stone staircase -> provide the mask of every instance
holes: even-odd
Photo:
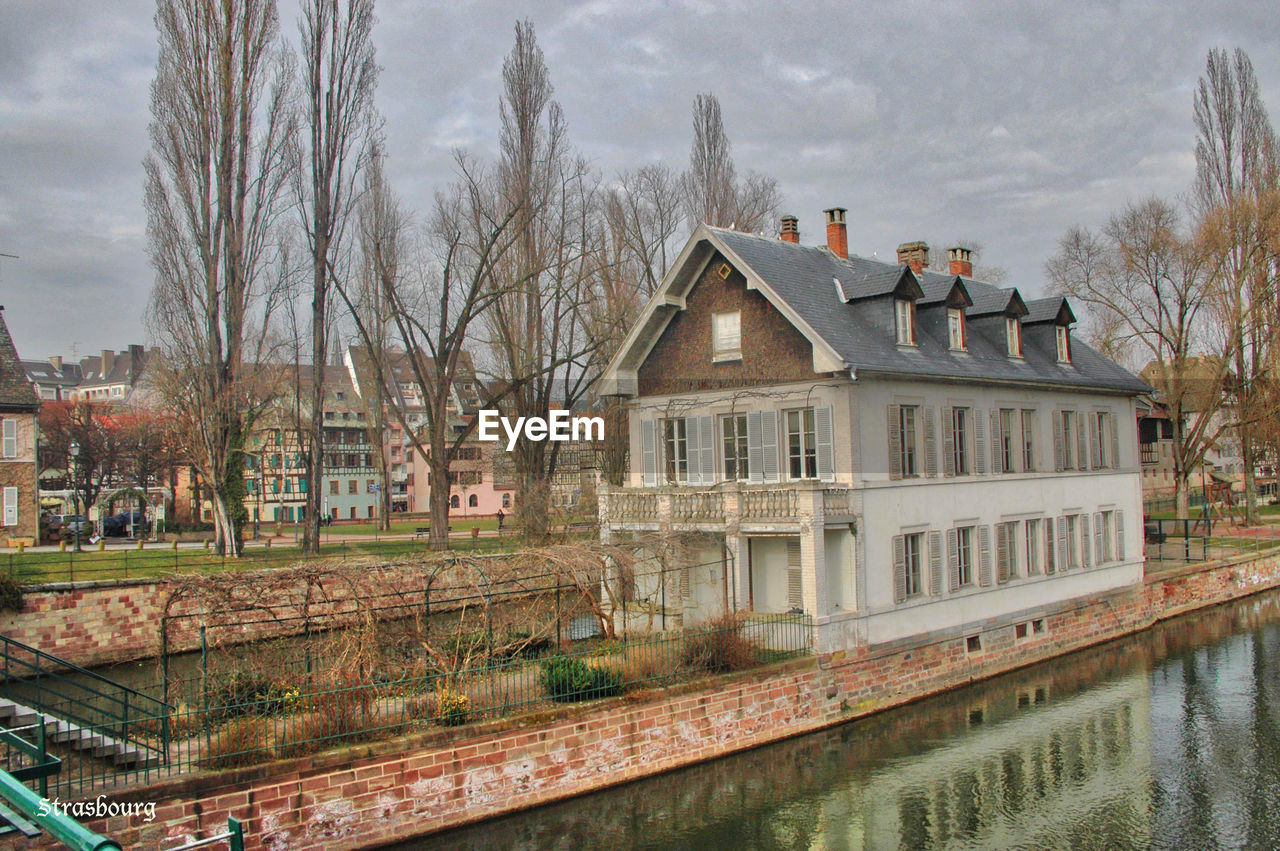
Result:
[[[159,753],[115,738],[97,729],[85,727],[70,721],[55,718],[45,713],[44,722],[47,741],[62,744],[74,751],[113,764],[117,769],[134,770],[159,766],[161,762]],[[8,698],[0,697],[0,723],[11,729],[36,726],[42,716],[35,710]]]

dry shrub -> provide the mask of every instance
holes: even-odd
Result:
[[[223,769],[247,766],[270,759],[271,754],[267,742],[267,723],[263,718],[255,716],[242,716],[232,720],[224,726],[209,740],[200,764],[204,768]]]
[[[283,728],[279,745],[280,755],[289,757],[326,749],[347,740],[377,725],[377,719],[373,708],[374,686],[357,678],[340,675],[320,684],[316,692],[301,697],[299,701],[300,712],[288,719]]]
[[[741,617],[730,614],[712,621],[707,630],[686,638],[682,658],[683,663],[691,669],[719,673],[739,670],[757,665],[760,661],[760,650],[740,633],[743,623]]]
[[[679,646],[672,642],[656,642],[625,647],[619,652],[589,660],[593,666],[608,668],[621,678],[625,686],[639,685],[670,679],[678,667],[680,660]]]

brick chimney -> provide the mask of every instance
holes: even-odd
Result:
[[[948,249],[949,270],[950,274],[968,277],[973,277],[973,268],[971,260],[971,250],[961,246],[957,246]]]
[[[929,263],[929,245],[923,241],[915,241],[900,244],[897,249],[898,264],[909,266],[915,274],[920,275]]]
[[[846,212],[846,208],[835,207],[824,211],[826,215],[827,244],[829,249],[839,257],[844,259],[848,259]]]
[[[61,355],[49,357],[49,360],[54,369],[60,371],[62,370],[63,359]]]
[[[799,244],[798,217],[788,214],[781,217],[780,238],[784,241],[795,244]]]
[[[114,365],[115,354],[113,350],[101,350],[100,377],[105,377],[109,375],[113,369]]]

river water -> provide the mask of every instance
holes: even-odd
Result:
[[[975,848],[1280,848],[1280,593],[1272,592],[1161,624],[1150,631],[831,729],[579,798],[395,846],[404,849],[572,849]]]

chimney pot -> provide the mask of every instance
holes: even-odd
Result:
[[[798,217],[788,214],[781,217],[780,238],[784,241],[795,244],[799,244]]]
[[[900,243],[897,249],[898,264],[909,266],[915,274],[920,275],[929,263],[929,245],[924,241]]]
[[[971,260],[971,250],[961,246],[957,246],[948,249],[949,272],[953,275],[958,275],[971,278],[973,274],[973,268]]]
[[[835,207],[824,211],[826,215],[827,243],[829,249],[840,258],[848,259],[846,212],[847,208]]]

